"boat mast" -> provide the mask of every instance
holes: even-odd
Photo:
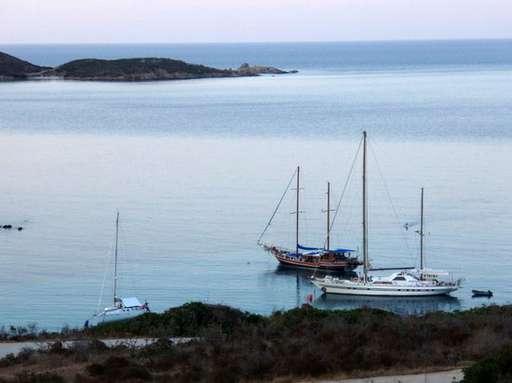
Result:
[[[118,253],[118,248],[119,228],[119,212],[117,212],[116,221],[116,225],[115,246],[115,258],[114,271],[113,292],[114,300],[114,304],[116,304],[118,300],[117,295],[117,273]]]
[[[326,224],[327,230],[326,246],[326,250],[329,251],[330,249],[330,182],[327,182],[327,208],[326,212],[327,220]]]
[[[367,236],[368,232],[367,221],[367,177],[366,173],[367,169],[367,132],[363,130],[363,187],[362,185],[363,193],[363,207],[362,211],[363,217],[363,256],[364,278],[364,282],[366,283],[368,279],[368,270],[369,266],[368,255],[368,249]]]
[[[424,268],[424,189],[422,186],[421,191],[421,207],[420,212],[421,210],[420,223],[420,231],[419,233],[420,237],[420,270],[422,271]]]
[[[299,207],[300,209],[299,203],[300,183],[300,166],[297,166],[296,188],[296,254],[300,253],[299,252]]]

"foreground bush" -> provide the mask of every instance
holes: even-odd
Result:
[[[469,367],[464,369],[464,379],[462,383],[507,383],[512,382],[512,346],[508,346],[502,351],[496,354],[482,360]]]
[[[75,381],[79,383],[105,382],[117,380],[171,382],[215,382],[270,381],[277,378],[319,377],[323,375],[371,373],[377,371],[401,371],[455,366],[462,362],[482,360],[512,345],[512,306],[496,306],[452,313],[437,312],[422,316],[401,317],[385,311],[369,309],[326,311],[307,306],[266,316],[255,315],[224,306],[192,303],[159,314],[151,313],[127,322],[115,323],[86,330],[76,335],[102,337],[138,336],[161,337],[160,341],[142,349],[119,348],[112,350],[97,342],[78,344],[72,348],[52,347],[43,356],[62,358],[63,363],[82,363]],[[504,366],[512,364],[512,357],[505,353],[467,370],[466,378],[468,383],[487,382],[503,382],[510,378]],[[23,357],[11,358],[0,364],[0,371],[29,363],[32,369],[35,358],[27,354]],[[189,343],[173,344],[168,338],[174,336],[193,337]]]
[[[153,313],[148,313],[144,315],[125,322],[115,322],[84,330],[85,334],[97,336],[143,336],[148,337],[179,336],[194,337],[200,335],[202,331],[212,327],[220,328],[223,333],[231,333],[243,324],[254,324],[264,320],[264,317],[235,309],[227,306],[217,305],[207,305],[202,303],[194,302],[179,307],[170,309],[161,314]]]

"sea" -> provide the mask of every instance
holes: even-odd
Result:
[[[157,312],[192,301],[227,305],[263,315],[309,303],[324,310],[375,307],[406,315],[441,310],[451,311],[512,302],[512,40],[469,40],[459,41],[115,45],[0,45],[0,50],[39,65],[55,66],[76,58],[169,57],[222,68],[235,68],[246,62],[300,71],[296,74],[239,78],[129,83],[57,81],[0,82],[0,225],[13,225],[13,229],[0,229],[0,327],[34,325],[50,330],[81,326],[94,312],[113,302],[113,260],[116,211],[120,213],[118,295],[138,297]],[[425,264],[430,268],[445,270],[463,281],[463,287],[449,297],[414,299],[326,297],[309,282],[313,272],[282,268],[257,243],[282,195],[283,200],[261,241],[281,246],[295,247],[295,190],[286,188],[297,166],[301,166],[299,239],[302,245],[322,247],[326,234],[326,183],[331,182],[331,218],[336,215],[331,234],[331,246],[348,248],[361,255],[361,164],[358,150],[363,130],[369,133],[369,254],[372,267],[406,267],[419,265],[419,237],[420,187],[425,189]],[[471,289],[493,290],[494,298],[472,298]]]

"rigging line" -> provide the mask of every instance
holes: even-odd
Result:
[[[350,171],[349,172],[340,197],[337,204],[332,221],[329,228],[329,232],[331,232],[334,226],[337,217],[340,210],[341,204],[343,200],[345,194],[355,166],[363,141],[363,139],[361,139],[355,155],[351,165]],[[325,247],[327,242],[327,238],[326,236],[324,243],[324,247]]]
[[[277,205],[276,206],[273,213],[270,218],[265,228],[258,238],[257,243],[259,245],[261,245],[261,240],[266,232],[270,226],[280,206],[292,183],[296,176],[297,172],[297,170],[295,170],[291,177],[289,182]]]
[[[374,158],[379,175],[383,183],[385,191],[391,205],[393,213],[395,217],[397,226],[401,227],[401,222],[399,214],[398,214],[390,194],[388,186],[384,177],[374,149],[372,143],[369,143],[370,150]],[[401,236],[406,246],[409,256],[412,256],[412,254],[407,238],[402,230],[400,230]]]
[[[108,253],[108,257],[106,257],[107,260],[104,269],[104,273],[102,282],[100,290],[100,294],[96,311],[99,312],[101,305],[103,301],[104,292],[107,276],[108,270],[112,259],[113,249],[114,244],[111,244],[111,247],[109,252]]]

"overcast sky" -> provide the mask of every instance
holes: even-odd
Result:
[[[0,0],[0,43],[119,43],[240,42],[390,40],[468,38],[512,38],[512,0],[261,0],[136,0]]]

